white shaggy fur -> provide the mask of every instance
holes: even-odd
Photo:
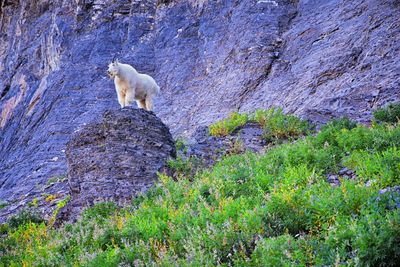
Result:
[[[114,79],[115,88],[117,92],[118,101],[122,108],[126,106],[130,106],[134,100],[137,102],[138,107],[148,110],[152,110],[153,104],[153,97],[159,93],[160,89],[153,78],[151,76],[137,72],[132,66],[115,61],[110,63],[108,67],[108,73],[110,77]]]

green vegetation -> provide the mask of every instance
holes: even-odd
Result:
[[[267,141],[272,141],[276,142],[283,139],[287,139],[291,140],[299,137],[311,132],[312,127],[307,121],[299,119],[297,116],[284,114],[281,108],[277,109],[273,108],[265,110],[257,110],[252,116],[254,121],[258,122],[263,128],[265,132],[264,137]]]
[[[48,224],[50,227],[53,226],[56,220],[58,214],[61,208],[65,207],[65,205],[70,201],[70,197],[69,195],[64,198],[64,199],[57,203],[57,205],[53,213],[53,216],[49,219]]]
[[[35,198],[29,203],[28,204],[29,207],[37,208],[39,204],[39,202],[38,198]]]
[[[175,143],[176,149],[178,151],[183,152],[181,153],[186,153],[187,151],[187,147],[185,141],[186,140],[181,139],[177,139]]]
[[[307,136],[294,142],[275,146],[262,155],[251,153],[227,156],[212,168],[192,175],[190,163],[172,163],[181,171],[178,179],[160,174],[160,182],[144,195],[133,200],[132,205],[122,209],[111,203],[102,203],[86,210],[78,222],[55,229],[50,225],[32,220],[21,220],[10,227],[0,228],[8,234],[0,242],[0,265],[13,266],[191,266],[397,266],[400,261],[400,194],[395,189],[380,193],[381,189],[400,185],[400,125],[377,124],[370,128],[356,124],[347,119],[339,119],[326,124],[318,134]],[[340,185],[334,186],[327,182],[326,174],[337,173],[344,165],[357,173],[355,179],[341,178]],[[282,117],[282,113],[264,114],[260,111],[255,117],[263,125],[274,125],[269,118]],[[275,135],[277,139],[287,135]]]
[[[214,124],[209,127],[209,133],[213,136],[225,136],[232,133],[233,132],[241,126],[245,125],[248,120],[248,115],[246,114],[241,114],[237,112],[232,112],[227,119],[218,122]]]
[[[194,156],[186,157],[181,156],[183,155],[177,155],[179,156],[175,159],[171,159],[167,161],[167,166],[174,172],[173,175],[176,178],[182,177],[186,177],[191,175],[195,175],[199,169],[202,165],[202,160]]]
[[[209,133],[214,136],[226,136],[245,124],[249,121],[258,123],[264,130],[264,137],[267,141],[271,141],[278,143],[283,140],[292,140],[308,133],[311,133],[312,127],[307,121],[299,119],[297,116],[284,114],[281,108],[272,108],[264,110],[260,109],[250,115],[246,114],[232,113],[227,119],[217,122],[209,127]]]
[[[1,209],[8,206],[7,202],[4,201],[4,202],[0,200],[0,209]]]
[[[400,121],[400,103],[392,103],[387,106],[382,108],[377,109],[373,114],[375,119],[379,122],[391,123],[395,123]]]
[[[40,224],[44,222],[44,220],[36,209],[32,208],[28,208],[21,210],[18,214],[11,217],[8,222],[8,227],[9,227],[13,229],[17,229],[18,227],[23,226],[30,223],[36,224]]]
[[[172,173],[171,174],[175,179],[179,179],[182,177],[194,176],[200,170],[203,165],[201,159],[195,156],[189,156],[185,155],[187,151],[188,147],[186,145],[184,140],[178,139],[175,144],[177,152],[177,156],[176,159],[169,159],[167,162],[167,166]]]
[[[55,176],[49,179],[46,184],[49,185],[61,182],[66,180],[67,179],[67,175],[65,174],[61,175]]]

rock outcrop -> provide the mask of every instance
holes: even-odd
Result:
[[[363,122],[371,119],[371,110],[392,101],[400,100],[400,5],[398,0],[358,0],[350,1],[328,0],[255,0],[244,1],[176,0],[161,1],[151,0],[102,0],[56,1],[42,0],[0,1],[0,199],[8,204],[0,212],[0,220],[36,198],[43,202],[42,193],[63,196],[69,191],[64,178],[67,172],[65,148],[70,136],[79,126],[97,120],[106,109],[118,107],[113,83],[107,79],[105,71],[108,62],[116,55],[122,61],[133,65],[141,72],[153,75],[161,87],[161,94],[155,101],[155,112],[170,128],[174,136],[192,136],[198,129],[225,117],[232,111],[252,111],[257,108],[280,106],[287,112],[292,112],[317,122],[324,122],[330,118],[345,115]]]
[[[128,202],[135,196],[146,191],[154,182],[157,178],[157,172],[162,172],[168,159],[175,157],[175,144],[169,130],[153,113],[141,109],[125,108],[106,111],[101,122],[86,125],[75,133],[67,145],[66,151],[68,166],[68,179],[71,192],[71,200],[68,206],[70,213],[70,217],[74,218],[83,207],[92,205],[93,203],[105,201],[112,201],[122,204]]]

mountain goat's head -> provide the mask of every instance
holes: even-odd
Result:
[[[108,69],[107,72],[110,78],[114,78],[118,73],[119,69],[118,63],[119,64],[118,60],[115,60],[108,65]]]

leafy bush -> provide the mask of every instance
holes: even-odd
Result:
[[[314,143],[319,146],[327,146],[332,145],[337,146],[337,142],[336,138],[337,136],[343,129],[350,130],[356,127],[358,125],[357,124],[346,117],[344,117],[339,119],[335,119],[329,122],[325,125],[321,127],[320,132],[316,135],[318,136],[314,139]]]
[[[378,125],[372,128],[369,128],[365,126],[360,125],[350,130],[344,129],[336,133],[334,143],[344,152],[350,152],[356,150],[381,151],[391,147],[400,145],[400,127],[384,126]]]
[[[186,140],[181,139],[177,139],[175,143],[176,150],[181,152],[186,153],[187,149],[187,147],[185,141]]]
[[[226,136],[230,134],[240,127],[244,125],[248,120],[248,115],[246,114],[241,114],[237,112],[232,112],[227,119],[217,122],[209,127],[209,131],[210,135],[215,136]]]
[[[28,208],[21,210],[18,214],[13,216],[8,220],[8,224],[10,228],[17,228],[21,225],[23,225],[29,223],[34,223],[39,224],[43,222],[44,222],[44,220],[38,211],[32,208]]]
[[[372,153],[368,151],[355,151],[348,157],[344,161],[344,165],[356,171],[357,176],[360,180],[365,182],[370,180],[372,181],[381,188],[400,184],[400,151],[396,147],[392,147],[382,152]]]
[[[326,124],[321,127],[321,132],[322,132],[328,129],[333,130],[340,130],[345,129],[350,130],[356,127],[357,125],[358,124],[347,117],[342,117],[340,118],[331,120]]]
[[[91,207],[86,209],[82,214],[83,220],[100,219],[105,219],[109,217],[115,212],[116,212],[118,208],[116,204],[112,202],[101,202],[103,203],[98,203]]]
[[[177,178],[184,176],[195,175],[202,165],[202,161],[198,158],[195,156],[183,157],[185,156],[179,156],[175,159],[171,159],[167,161],[167,166],[174,172],[173,176]]]
[[[2,223],[4,224],[0,224],[0,235],[6,234],[9,230],[9,225],[6,223]]]
[[[257,110],[253,115],[253,119],[257,122],[263,127],[265,131],[264,138],[270,141],[278,141],[282,139],[292,139],[307,134],[312,128],[310,124],[307,121],[299,119],[299,118],[293,115],[288,115],[284,114],[281,108],[273,108],[265,110]]]
[[[395,123],[399,122],[400,118],[400,103],[392,103],[388,105],[388,106],[380,108],[373,112],[374,117],[378,122]]]
[[[374,211],[364,210],[362,216],[354,218],[342,218],[336,222],[335,226],[331,227],[325,242],[331,247],[336,247],[342,260],[347,259],[347,264],[353,266],[353,265],[364,266],[398,266],[398,261],[400,257],[399,243],[400,241],[400,214],[398,210],[385,212],[383,210],[379,211]]]
[[[252,120],[258,123],[263,128],[267,127],[267,126],[271,120],[275,117],[276,117],[277,113],[282,114],[282,110],[280,109],[271,108],[269,109],[260,109],[256,110],[252,116]]]

